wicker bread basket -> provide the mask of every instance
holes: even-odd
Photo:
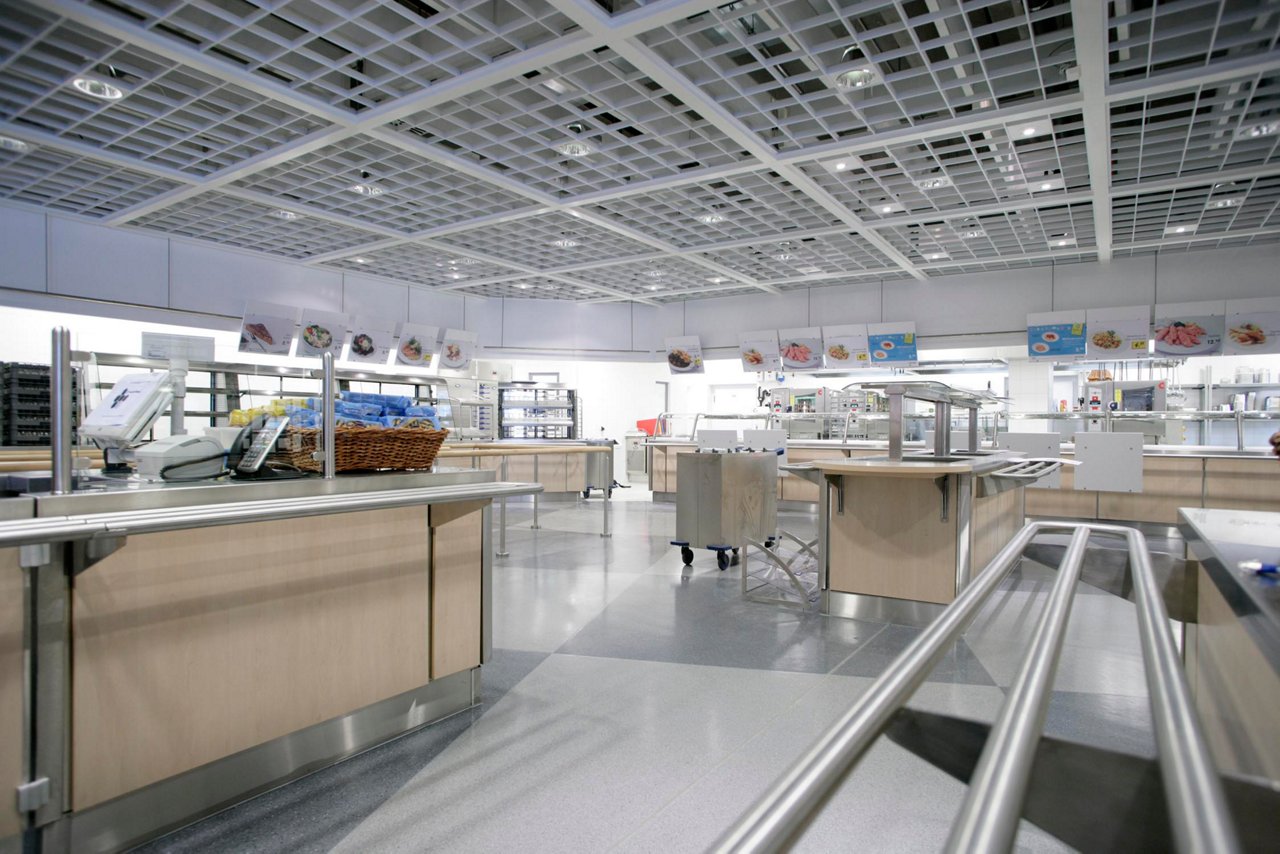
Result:
[[[399,470],[430,469],[441,446],[448,434],[448,429],[434,429],[431,425],[382,428],[340,423],[335,430],[336,471]],[[317,428],[294,428],[290,427],[280,441],[275,459],[309,471],[322,471],[322,462],[313,458],[313,453],[322,448],[321,431]]]

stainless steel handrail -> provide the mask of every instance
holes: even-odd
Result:
[[[1076,531],[1061,571],[1074,576],[1083,553],[1080,532],[1124,537],[1127,541],[1134,580],[1139,628],[1166,799],[1179,852],[1228,852],[1240,850],[1223,793],[1195,713],[1169,629],[1168,616],[1155,581],[1144,536],[1135,529],[1100,523],[1033,522],[1021,529],[984,570],[826,733],[721,837],[712,850],[719,852],[774,852],[789,845],[888,724],[893,714],[903,705],[1013,567],[1033,538],[1041,532]],[[1039,734],[1042,710],[1068,613],[1059,588],[1070,590],[1073,584],[1060,578],[1028,661],[1015,686],[1014,708],[1000,715],[1010,723],[993,731],[983,758],[996,780],[983,785],[976,772],[973,783],[993,790],[985,801],[972,795],[957,820],[961,841],[1005,838],[1010,814],[1015,830],[1025,794],[1026,740]],[[987,760],[987,752],[1013,758]]]
[[[236,502],[221,504],[19,520],[0,523],[0,547],[15,547],[208,527],[418,505],[526,495],[543,491],[541,484],[489,482],[324,496]]]

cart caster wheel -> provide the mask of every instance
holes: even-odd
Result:
[[[687,547],[683,547],[681,550],[681,557],[685,566],[688,566],[692,564],[694,557],[693,551]]]
[[[734,549],[732,556],[729,562],[731,566],[737,566],[740,562],[740,556],[738,552],[738,549]]]
[[[723,551],[717,551],[717,563],[719,570],[724,571],[730,564],[730,558],[727,552]]]
[[[607,492],[608,498],[612,498],[613,489],[611,487]]]
[[[582,497],[585,499],[589,499],[590,493],[590,491],[591,490],[587,489],[582,491]]]

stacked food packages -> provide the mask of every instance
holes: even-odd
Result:
[[[336,423],[371,427],[430,426],[438,430],[441,426],[434,407],[426,405],[415,405],[412,397],[354,392],[341,392],[335,402]],[[289,415],[291,427],[321,427],[322,399],[314,398],[274,400],[267,406],[244,410],[236,410],[231,413],[231,425],[238,426],[249,424],[256,415]]]

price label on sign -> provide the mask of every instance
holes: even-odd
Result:
[[[1136,351],[1140,350],[1145,352],[1148,348],[1148,345],[1146,341],[1133,341],[1130,345],[1131,349]]]
[[[903,339],[905,344],[912,344],[914,341],[914,335],[911,333],[906,333]]]
[[[1073,323],[1071,329],[1072,335],[1078,336],[1083,335],[1085,326],[1083,323]]]
[[[869,361],[869,353],[858,353],[856,357],[856,361],[863,361],[861,362]]]

